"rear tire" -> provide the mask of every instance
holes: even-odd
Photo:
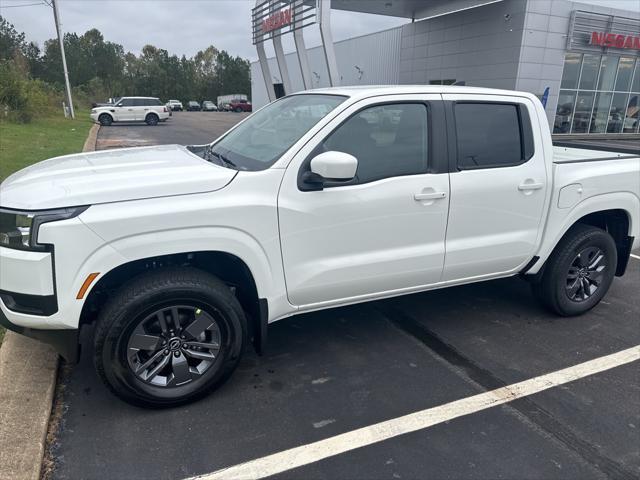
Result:
[[[111,116],[109,114],[103,113],[98,118],[98,120],[101,126],[109,126],[112,124],[113,120]]]
[[[247,341],[247,321],[241,306],[226,284],[205,272],[189,267],[166,267],[135,278],[125,285],[109,300],[100,313],[95,334],[94,364],[101,379],[114,394],[123,400],[134,405],[157,408],[171,407],[192,402],[214,391],[228,379],[238,364]]]
[[[241,107],[237,107],[235,110],[236,113],[241,113],[243,111]]]
[[[571,228],[556,247],[545,265],[545,270],[540,282],[532,284],[533,294],[549,309],[560,316],[573,316],[585,313],[598,304],[608,291],[614,279],[617,262],[617,251],[615,241],[606,231],[589,225],[578,224]]]
[[[149,126],[153,126],[157,125],[159,121],[159,117],[155,114],[151,113],[153,114],[148,114],[145,119],[145,121]]]

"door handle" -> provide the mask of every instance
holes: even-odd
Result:
[[[414,194],[414,200],[418,201],[433,200],[442,199],[446,197],[446,192],[433,192],[431,193],[424,193]]]
[[[541,183],[526,183],[526,182],[519,185],[518,188],[519,191],[524,191],[539,190],[543,188],[545,184]]]

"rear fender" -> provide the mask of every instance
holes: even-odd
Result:
[[[629,192],[618,192],[591,197],[578,204],[568,212],[554,207],[548,221],[542,244],[537,254],[540,260],[527,271],[527,275],[538,273],[559,242],[569,229],[582,218],[590,214],[607,210],[624,210],[629,218],[629,229],[628,236],[638,238],[640,234],[640,201],[637,196]]]

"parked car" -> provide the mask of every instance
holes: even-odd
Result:
[[[201,108],[200,104],[196,101],[189,101],[187,105],[187,111],[199,111],[202,109]]]
[[[246,100],[241,99],[239,100],[232,100],[229,104],[229,111],[240,112],[251,112],[252,110],[252,104]]]
[[[553,146],[544,108],[533,94],[467,87],[409,86],[323,89],[288,96],[271,103],[210,144],[188,147],[169,145],[67,155],[36,164],[7,178],[0,186],[0,324],[11,330],[51,342],[68,361],[77,361],[79,328],[94,323],[94,361],[99,375],[114,394],[132,404],[165,407],[186,403],[214,391],[231,375],[249,341],[261,352],[266,342],[268,324],[296,314],[484,280],[511,277],[525,278],[544,305],[559,316],[580,315],[602,301],[615,277],[624,274],[632,247],[640,247],[640,155]]]
[[[169,110],[158,98],[152,97],[121,97],[118,102],[112,105],[108,105],[94,108],[91,111],[90,116],[93,121],[99,123],[103,126],[108,126],[115,122],[144,122],[150,125],[157,125],[158,122],[165,121],[169,118]]]
[[[225,103],[220,107],[219,105],[219,110],[222,111],[227,112],[231,111],[231,106],[229,103]]]
[[[170,100],[169,99],[168,104],[173,111],[182,111],[183,109],[183,103],[178,100]]]
[[[205,111],[217,111],[218,109],[216,105],[211,101],[203,101],[202,106],[202,110]]]
[[[119,101],[122,97],[116,97],[112,98],[109,98],[108,101],[104,102],[93,102],[91,106],[92,108],[96,108],[96,107],[113,105]]]
[[[245,94],[234,93],[236,94],[230,94],[218,96],[216,103],[219,110],[223,110],[223,105],[228,105],[234,100],[248,100],[248,96]]]

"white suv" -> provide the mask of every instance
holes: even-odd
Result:
[[[161,121],[166,121],[169,117],[169,110],[158,98],[150,97],[123,97],[114,105],[110,105],[93,108],[90,115],[93,121],[99,123],[104,126],[108,126],[115,122],[144,122],[150,125],[156,125]]]
[[[179,100],[171,99],[170,99],[167,104],[170,109],[174,111],[182,111],[183,109],[183,104]]]

